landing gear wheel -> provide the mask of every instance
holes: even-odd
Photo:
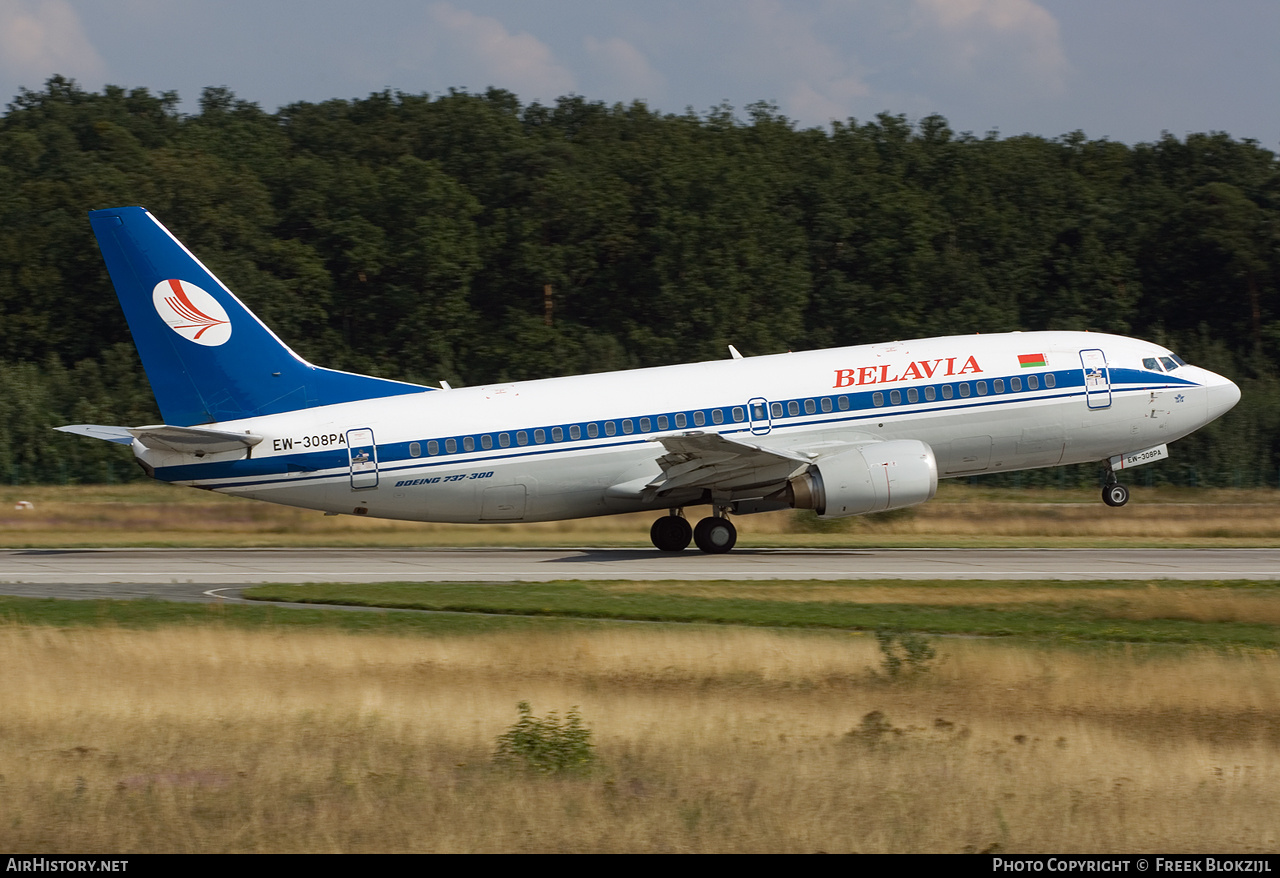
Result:
[[[673,515],[668,515],[656,520],[651,528],[650,536],[655,547],[664,552],[679,552],[686,548],[689,544],[693,535],[693,529],[685,518]]]
[[[725,553],[731,550],[736,542],[736,527],[727,519],[722,517],[715,516],[702,519],[694,530],[693,538],[699,549],[704,552],[714,554]]]
[[[1106,485],[1103,489],[1102,498],[1104,503],[1109,506],[1114,507],[1120,507],[1125,505],[1129,500],[1129,491],[1123,484],[1116,483]]]

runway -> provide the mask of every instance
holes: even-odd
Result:
[[[561,579],[710,580],[814,579],[1075,580],[1142,579],[1202,580],[1225,579],[1280,580],[1280,549],[743,549],[722,556],[690,552],[667,556],[652,549],[492,549],[305,549],[41,549],[0,551],[0,594],[64,598],[154,598],[185,601],[205,601],[234,596],[238,587],[259,583],[431,581],[544,581]]]

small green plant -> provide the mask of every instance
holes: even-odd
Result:
[[[890,677],[897,677],[903,674],[904,670],[909,673],[923,673],[929,671],[929,665],[936,656],[936,651],[927,637],[917,634],[882,630],[878,630],[874,632],[881,652],[881,662],[884,673]]]
[[[503,767],[547,774],[564,772],[585,773],[593,766],[596,756],[591,738],[591,730],[583,725],[581,716],[575,707],[570,709],[562,721],[554,711],[542,719],[533,715],[530,704],[522,701],[518,703],[519,720],[498,738],[494,756],[495,763]]]

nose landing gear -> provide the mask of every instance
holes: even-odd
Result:
[[[1102,499],[1105,504],[1112,507],[1122,507],[1129,501],[1130,495],[1128,488],[1119,483],[1114,471],[1108,468],[1106,475],[1106,482],[1102,491]]]
[[[705,553],[718,554],[730,551],[736,543],[737,530],[724,514],[727,510],[716,508],[716,515],[702,519],[694,529],[684,517],[681,509],[673,508],[668,515],[656,520],[651,528],[650,536],[655,547],[664,552],[678,552],[684,550],[692,540]]]

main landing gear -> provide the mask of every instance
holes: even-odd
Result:
[[[673,508],[668,515],[656,520],[652,526],[650,536],[655,547],[664,552],[678,552],[684,550],[692,539],[702,552],[714,554],[725,553],[732,549],[736,542],[736,529],[724,514],[727,510],[716,508],[716,515],[702,519],[694,529],[684,517],[681,509]]]
[[[1102,490],[1102,499],[1105,504],[1112,507],[1122,507],[1129,501],[1130,495],[1128,488],[1119,483],[1114,471],[1108,468],[1106,475],[1106,481]]]

